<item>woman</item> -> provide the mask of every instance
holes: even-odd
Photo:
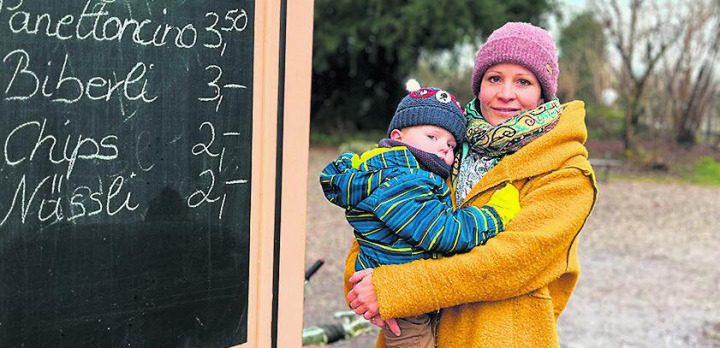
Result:
[[[595,202],[597,192],[593,171],[587,160],[587,152],[583,144],[587,137],[584,103],[577,101],[562,105],[556,99],[558,68],[555,44],[547,31],[526,23],[508,23],[492,33],[477,54],[472,85],[476,98],[467,106],[468,130],[453,184],[457,206],[483,205],[496,190],[510,182],[519,189],[521,210],[504,231],[485,245],[466,253],[440,259],[420,260],[408,264],[385,266],[352,274],[358,249],[356,244],[351,248],[346,267],[346,290],[351,307],[380,326],[384,320],[441,310],[436,331],[438,347],[547,347],[559,345],[556,323],[574,288],[579,274],[576,238]],[[385,346],[381,334],[377,346]]]

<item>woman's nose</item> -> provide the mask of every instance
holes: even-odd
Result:
[[[514,88],[513,88],[512,84],[508,82],[509,83],[504,83],[501,87],[498,93],[498,97],[504,100],[510,100],[514,98],[515,94]]]

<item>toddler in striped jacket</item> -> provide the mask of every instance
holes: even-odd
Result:
[[[353,228],[360,249],[355,266],[356,271],[383,265],[405,263],[419,259],[434,258],[468,251],[474,247],[483,244],[503,230],[520,209],[517,189],[510,184],[497,191],[486,205],[480,208],[472,206],[453,209],[450,187],[446,184],[454,159],[454,149],[464,139],[466,123],[461,107],[450,93],[436,88],[419,88],[415,81],[416,88],[400,102],[388,128],[388,138],[380,141],[378,148],[361,154],[344,153],[326,167],[320,175],[320,183],[327,200],[345,209],[346,219]],[[391,347],[435,347],[432,317],[429,313],[419,316],[397,319],[402,335],[396,336],[385,330],[386,346]]]

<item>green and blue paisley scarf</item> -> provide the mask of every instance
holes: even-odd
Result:
[[[471,101],[466,108],[466,118],[468,122],[466,133],[466,141],[474,151],[492,157],[496,157],[515,152],[528,143],[555,127],[562,108],[557,98],[530,110],[527,110],[497,125],[493,126],[484,119],[477,109],[477,102]]]
[[[456,197],[459,204],[476,183],[506,155],[516,152],[525,145],[553,129],[558,122],[562,107],[558,99],[554,99],[533,109],[527,110],[497,125],[493,126],[485,120],[478,110],[479,101],[475,98],[466,107],[465,113],[468,124],[466,132],[466,138],[461,151],[457,151],[455,161],[453,165],[453,180],[456,184]]]

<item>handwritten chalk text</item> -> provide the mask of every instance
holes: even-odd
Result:
[[[67,163],[65,178],[69,179],[78,160],[95,160],[110,161],[118,158],[118,137],[114,135],[107,135],[99,140],[80,134],[76,136],[66,135],[62,149],[59,137],[46,132],[47,118],[41,121],[29,121],[14,128],[5,139],[3,146],[3,161],[10,166],[16,166],[24,162],[32,162],[37,158],[41,158],[44,149],[47,153],[47,160],[53,164]],[[35,145],[31,148],[27,148],[27,139],[33,139]],[[13,144],[18,145],[16,150]]]
[[[22,49],[16,49],[4,56],[3,63],[14,65],[14,72],[4,90],[6,100],[26,100],[38,96],[49,98],[54,102],[73,104],[85,98],[96,101],[109,101],[112,96],[116,94],[130,101],[140,100],[146,103],[153,103],[158,96],[149,97],[147,88],[148,82],[147,74],[152,70],[153,64],[148,65],[140,61],[121,79],[97,76],[84,80],[66,73],[69,61],[69,55],[65,54],[62,66],[52,77],[49,73],[43,77],[31,69],[30,54]],[[46,65],[52,67],[52,61],[48,61]],[[112,75],[117,75],[113,70]]]

